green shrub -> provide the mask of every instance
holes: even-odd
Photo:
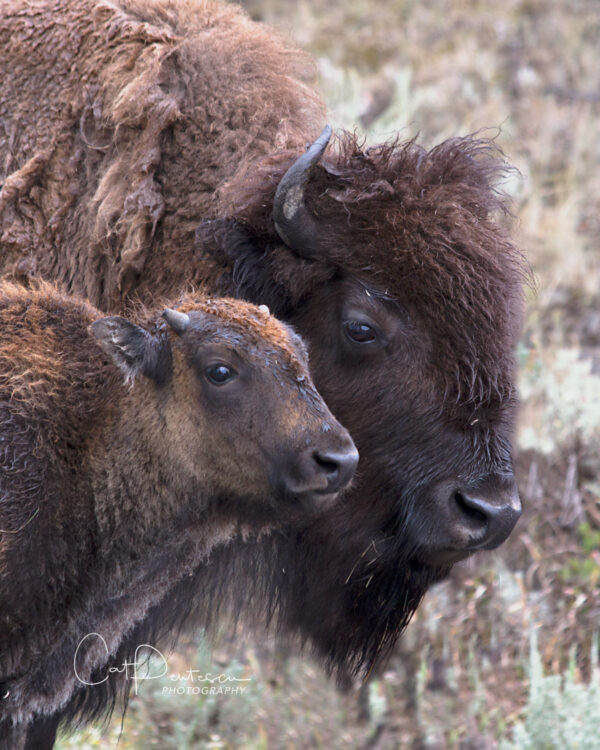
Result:
[[[593,528],[587,522],[579,525],[578,530],[583,556],[573,557],[559,570],[560,577],[564,583],[573,587],[577,590],[596,590],[600,584],[600,531]]]
[[[537,638],[534,632],[531,638],[530,671],[530,687],[528,704],[525,709],[525,720],[513,727],[512,740],[501,743],[500,750],[598,750],[600,741],[600,670],[597,665],[598,643],[595,638],[592,656],[593,671],[590,682],[586,684],[576,681],[575,659],[571,659],[570,667],[564,675],[545,675],[541,658],[537,645]]]

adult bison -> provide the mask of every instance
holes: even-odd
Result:
[[[296,335],[263,310],[241,301],[194,296],[182,301],[178,311],[146,312],[137,323],[120,317],[104,317],[87,303],[60,294],[47,283],[31,291],[4,281],[0,291],[0,748],[20,750],[29,730],[28,747],[38,750],[52,739],[48,724],[78,691],[93,690],[91,675],[109,671],[113,656],[132,627],[153,607],[159,607],[170,588],[207,558],[212,548],[242,532],[250,538],[325,506],[350,482],[358,457],[348,433],[332,417],[310,381],[304,345]]]
[[[506,208],[493,185],[506,166],[492,142],[472,137],[451,139],[428,151],[411,141],[398,140],[367,148],[351,133],[339,132],[329,147],[323,105],[307,82],[310,59],[271,31],[250,21],[239,9],[213,0],[13,1],[2,4],[0,118],[4,132],[0,154],[5,173],[0,199],[2,271],[22,279],[35,274],[55,280],[107,311],[119,311],[134,297],[150,302],[158,295],[174,295],[190,284],[204,283],[213,291],[267,304],[308,340],[314,380],[334,414],[349,428],[361,455],[357,480],[344,501],[298,531],[268,536],[258,547],[240,543],[218,551],[172,593],[174,614],[187,617],[195,592],[212,590],[214,603],[255,610],[310,643],[333,667],[354,672],[371,663],[391,646],[430,583],[444,575],[456,560],[503,543],[519,517],[520,505],[511,464],[511,442],[516,406],[513,352],[522,316],[523,262],[499,217]],[[162,629],[162,614],[152,612],[131,636],[132,645]],[[206,621],[218,607],[196,611]]]

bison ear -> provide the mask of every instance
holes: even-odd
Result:
[[[257,238],[253,234],[249,227],[233,219],[208,219],[202,221],[195,231],[195,248],[201,252],[206,251],[222,264],[226,262],[236,262],[242,257],[259,251]]]
[[[167,381],[171,372],[171,351],[166,337],[159,337],[151,334],[144,329],[119,316],[100,318],[91,324],[90,329],[102,348],[125,375],[126,382],[132,383],[136,376],[140,373],[161,385]]]
[[[253,233],[250,227],[232,219],[204,220],[196,230],[195,243],[197,251],[203,254],[208,253],[221,265],[230,268],[231,288],[223,292],[257,304],[266,303],[275,315],[283,316],[289,308],[289,292],[276,279],[266,241]]]

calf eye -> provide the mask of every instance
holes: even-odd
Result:
[[[237,375],[236,371],[232,368],[223,364],[216,364],[207,368],[205,372],[207,377],[210,382],[217,386],[224,385],[234,379]]]
[[[343,323],[346,336],[353,342],[363,344],[370,343],[376,340],[377,336],[377,332],[374,327],[364,321],[356,320],[351,320]]]

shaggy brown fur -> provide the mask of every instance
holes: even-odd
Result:
[[[96,672],[105,670],[131,630],[158,606],[179,579],[192,573],[216,545],[228,542],[237,533],[247,538],[302,517],[300,502],[323,507],[334,494],[315,495],[323,487],[321,467],[312,456],[354,450],[347,433],[333,418],[311,384],[303,345],[296,335],[267,313],[241,301],[187,297],[180,304],[190,317],[190,328],[178,336],[157,313],[145,313],[142,328],[118,318],[104,318],[86,302],[62,295],[45,283],[31,290],[5,282],[0,285],[0,746],[18,750],[29,724],[57,714]],[[214,363],[234,363],[238,377],[227,385],[212,385],[206,370]],[[107,647],[92,638],[78,651],[76,677],[73,662],[77,646],[88,633],[101,633]],[[303,490],[293,496],[289,479]]]
[[[1,4],[0,49],[4,63],[0,91],[0,228],[0,267],[19,273],[28,269],[64,283],[105,310],[117,309],[127,294],[139,284],[139,274],[152,274],[152,295],[170,293],[202,275],[190,271],[191,239],[200,219],[218,215],[213,193],[248,155],[266,155],[275,147],[298,147],[318,132],[323,113],[319,99],[301,81],[312,72],[312,62],[270,32],[252,23],[237,8],[212,0],[128,0],[116,3],[79,0],[70,3],[35,0],[27,5],[4,0]]]
[[[0,83],[0,119],[6,132],[0,151],[6,174],[0,198],[2,269],[21,277],[36,273],[58,280],[106,310],[118,310],[136,296],[148,302],[202,280],[212,291],[268,304],[277,315],[294,323],[310,345],[312,375],[333,412],[348,426],[361,453],[359,475],[343,506],[336,506],[301,529],[270,537],[251,547],[241,542],[214,550],[210,567],[202,565],[172,591],[171,607],[182,621],[189,612],[183,604],[202,591],[196,614],[205,623],[221,606],[267,613],[280,628],[296,633],[342,674],[368,667],[390,648],[429,585],[455,561],[480,548],[501,544],[518,517],[519,505],[511,463],[511,441],[516,405],[513,352],[522,317],[524,264],[499,218],[505,207],[493,185],[507,167],[494,143],[474,137],[452,139],[427,152],[413,141],[366,148],[352,134],[340,133],[311,172],[304,198],[318,228],[317,255],[308,260],[282,242],[272,220],[273,196],[283,174],[324,125],[323,106],[304,81],[303,72],[313,70],[305,56],[234,8],[211,0],[126,0],[17,3],[4,4],[0,50],[7,72]],[[161,631],[161,612],[151,613],[130,638],[129,648]],[[100,710],[102,698],[92,705],[75,701],[67,713]]]
[[[319,218],[322,260],[331,268],[341,268],[374,284],[389,298],[400,300],[432,340],[441,380],[435,383],[433,397],[442,390],[456,402],[478,404],[511,397],[513,389],[509,362],[522,303],[521,282],[525,280],[522,259],[501,227],[488,218],[506,209],[500,195],[490,188],[491,181],[499,177],[504,165],[496,159],[500,154],[491,141],[480,139],[452,139],[427,152],[414,142],[396,142],[363,150],[355,135],[344,133],[338,139],[336,152],[330,153],[322,166],[317,166],[306,191],[306,203]],[[245,223],[256,235],[278,243],[269,209],[277,185],[294,157],[292,153],[260,162],[232,179],[220,193],[228,214]],[[299,284],[291,278],[289,295],[297,296]]]

